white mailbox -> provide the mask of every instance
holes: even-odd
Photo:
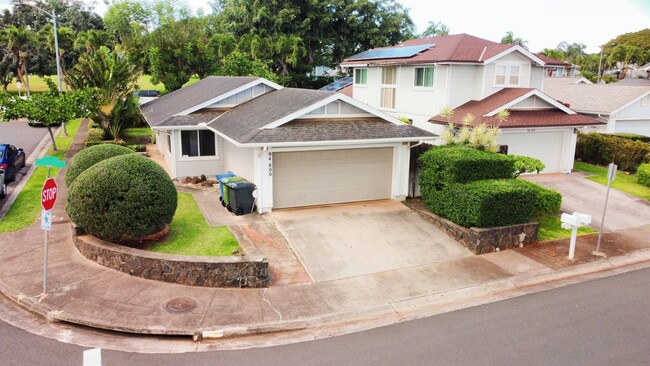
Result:
[[[572,230],[569,254],[568,258],[573,260],[574,256],[577,234],[577,229],[580,227],[589,225],[591,222],[591,215],[583,214],[576,212],[572,214],[564,213],[561,216],[561,228]]]

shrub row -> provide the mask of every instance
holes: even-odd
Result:
[[[618,133],[612,135],[615,136],[636,141],[636,140],[648,143],[650,143],[650,136],[645,136],[641,135],[631,134]]]
[[[99,162],[112,157],[127,154],[133,153],[133,150],[117,145],[96,145],[83,149],[73,156],[69,163],[69,165],[65,175],[65,181],[67,186],[70,187],[71,185],[78,176],[87,169]]]
[[[650,187],[650,164],[644,164],[640,165],[636,173],[636,178],[638,183],[647,187]]]
[[[580,133],[578,137],[576,151],[576,158],[589,163],[601,165],[606,165],[612,162],[618,165],[619,170],[634,172],[640,164],[645,163],[650,161],[650,144],[639,140],[635,140],[618,136],[598,133]]]
[[[511,179],[498,179],[496,180],[485,180],[477,181],[466,184],[450,184],[443,190],[436,191],[423,196],[425,203],[432,212],[465,227],[487,227],[502,226],[529,222],[535,207],[534,200],[530,199],[531,190],[518,183],[522,181]]]
[[[429,188],[441,189],[448,185],[458,183],[467,183],[481,180],[490,179],[512,178],[515,172],[514,159],[510,156],[477,150],[472,148],[455,146],[451,147],[444,146],[431,148],[418,159],[421,167],[420,186],[425,190]]]

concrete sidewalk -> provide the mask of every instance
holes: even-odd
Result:
[[[579,237],[575,261],[567,260],[568,240],[564,240],[478,256],[468,256],[427,264],[353,277],[317,282],[312,281],[283,248],[282,235],[272,233],[273,227],[260,216],[249,222],[232,221],[228,224],[239,229],[263,255],[273,251],[276,258],[285,258],[283,265],[274,265],[274,258],[268,258],[278,280],[265,289],[221,289],[185,286],[136,278],[101,266],[81,256],[73,245],[71,225],[64,211],[66,189],[60,177],[60,196],[54,209],[55,223],[49,237],[49,259],[47,295],[41,297],[43,288],[44,234],[38,223],[18,232],[0,234],[0,292],[18,304],[53,321],[63,321],[97,328],[142,334],[187,335],[198,339],[208,337],[224,337],[303,329],[360,329],[389,324],[518,295],[594,273],[601,275],[635,265],[650,265],[650,225],[605,234],[602,248],[608,258],[592,255],[597,235]],[[78,150],[80,141],[76,139],[74,145]]]

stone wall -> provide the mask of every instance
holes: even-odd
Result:
[[[75,244],[81,254],[99,264],[137,277],[185,285],[211,287],[267,287],[270,279],[268,275],[268,262],[263,256],[231,257],[203,257],[174,255],[150,252],[107,242],[90,235],[75,235]]]
[[[481,254],[524,246],[533,243],[537,241],[538,223],[534,222],[522,224],[489,228],[466,228],[456,224],[455,223],[432,213],[422,207],[412,206],[410,207],[417,211],[423,218],[432,223],[462,244],[476,254]]]

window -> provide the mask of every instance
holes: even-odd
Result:
[[[169,153],[171,153],[171,134],[169,131],[167,134],[167,148]]]
[[[382,70],[382,80],[380,107],[390,109],[395,109],[395,104],[396,84],[397,80],[396,75],[396,67],[383,67]]]
[[[215,136],[213,132],[208,130],[200,130],[198,131],[181,131],[181,141],[182,157],[215,156]]]
[[[520,75],[520,71],[521,67],[518,65],[495,65],[495,85],[519,85]]]
[[[367,68],[359,68],[354,70],[354,77],[355,75],[354,83],[357,85],[366,85],[367,83]]]
[[[421,68],[415,68],[415,81],[414,85],[417,87],[433,87],[433,75],[434,71],[433,67],[423,67]]]

